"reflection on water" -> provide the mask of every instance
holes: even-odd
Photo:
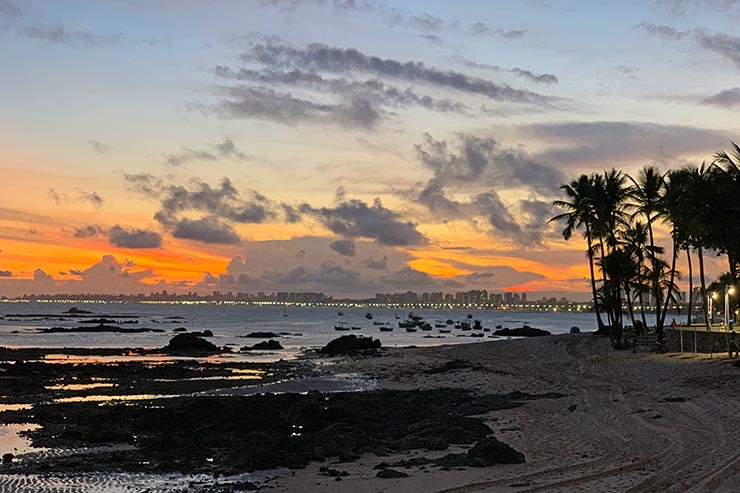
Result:
[[[33,408],[33,404],[17,403],[15,404],[0,404],[0,412],[9,411],[14,411],[27,410]]]
[[[113,404],[117,402],[138,401],[144,400],[165,399],[181,397],[189,394],[175,394],[171,395],[161,394],[132,394],[130,395],[99,395],[77,396],[52,399],[54,400],[51,402],[60,403],[89,402],[108,403]]]
[[[30,452],[41,451],[45,449],[31,447],[30,440],[20,435],[23,432],[32,431],[40,428],[39,425],[31,423],[22,423],[20,424],[12,424],[0,425],[0,456],[7,453],[18,455]]]
[[[112,383],[98,382],[99,383],[79,384],[61,384],[46,386],[45,389],[49,390],[72,391],[77,391],[93,389],[98,388],[110,388],[116,385]]]

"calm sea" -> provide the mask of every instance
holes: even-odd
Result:
[[[249,332],[266,331],[290,334],[279,338],[286,350],[268,355],[256,355],[249,359],[260,360],[292,357],[305,348],[318,348],[342,334],[348,333],[370,335],[381,340],[384,346],[427,346],[444,344],[467,343],[489,339],[468,337],[470,333],[453,329],[451,334],[441,334],[438,329],[409,333],[397,326],[409,313],[409,309],[377,308],[359,308],[198,304],[14,303],[0,303],[0,345],[11,347],[163,347],[176,333],[175,328],[183,327],[190,331],[210,330],[215,334],[210,340],[216,344],[242,346],[254,344],[260,340],[244,338]],[[434,326],[435,321],[466,320],[468,314],[481,321],[483,326],[494,330],[497,325],[512,328],[520,327],[524,324],[558,333],[567,333],[573,325],[584,331],[596,330],[595,315],[587,313],[548,312],[544,313],[485,310],[468,311],[458,310],[414,310],[414,314],[422,316]],[[39,333],[37,329],[53,327],[75,327],[80,325],[80,319],[73,318],[57,319],[73,306],[93,312],[92,316],[122,321],[128,319],[118,317],[137,316],[138,324],[121,324],[120,327],[164,329],[163,333],[118,334],[114,333]],[[333,327],[340,321],[362,329],[338,333]],[[373,322],[382,322],[395,328],[393,332],[381,332]],[[22,318],[13,315],[39,315],[38,317]],[[372,321],[364,318],[368,311],[373,315]]]

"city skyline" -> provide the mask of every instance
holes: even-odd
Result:
[[[740,103],[737,72],[740,67],[740,38],[733,36],[740,3],[703,0],[661,0],[600,5],[584,1],[464,2],[273,0],[199,2],[186,0],[35,1],[0,0],[1,63],[10,68],[1,82],[3,111],[0,115],[0,168],[7,181],[0,213],[0,296],[15,297],[24,294],[177,292],[324,292],[333,296],[362,297],[379,292],[485,290],[589,299],[589,274],[582,240],[563,241],[560,224],[549,224],[559,186],[580,174],[616,167],[630,172],[653,162],[666,170],[708,159],[740,134],[734,114]],[[724,271],[723,260],[707,256],[707,277],[711,279]]]

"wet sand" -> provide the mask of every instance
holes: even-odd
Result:
[[[336,459],[311,463],[304,469],[259,471],[248,477],[256,484],[274,491],[421,491],[454,492],[483,491],[736,491],[740,476],[740,402],[736,382],[740,369],[725,357],[621,352],[613,351],[606,340],[585,334],[428,348],[384,349],[379,357],[304,358],[300,363],[305,371],[293,373],[294,378],[312,371],[314,375],[366,375],[377,389],[403,391],[460,388],[481,396],[520,393],[535,395],[551,393],[564,394],[562,398],[529,399],[521,405],[489,410],[479,416],[497,438],[525,454],[525,464],[499,464],[487,467],[442,468],[425,464],[393,466],[409,476],[395,479],[378,479],[376,465],[424,457],[432,459],[451,453],[464,453],[471,445],[451,447],[443,451],[420,449],[380,454],[364,454],[355,460],[336,463]],[[53,491],[37,481],[35,489],[17,488],[20,475],[0,475],[0,491]],[[115,475],[108,473],[95,480],[113,486]],[[57,491],[118,491],[112,486],[100,489],[63,489]],[[347,472],[338,480],[320,467]],[[173,482],[169,491],[180,491]]]

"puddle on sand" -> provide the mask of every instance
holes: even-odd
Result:
[[[0,425],[0,456],[7,453],[11,453],[14,455],[19,455],[31,452],[37,452],[45,450],[38,448],[33,448],[30,443],[30,440],[20,435],[21,432],[30,431],[40,428],[39,425],[31,423],[24,423],[22,424],[12,424]]]

